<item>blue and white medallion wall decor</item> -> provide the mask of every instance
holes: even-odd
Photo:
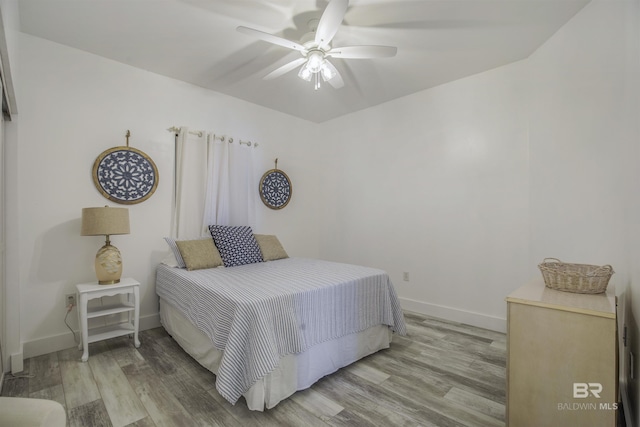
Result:
[[[275,168],[267,171],[262,177],[260,183],[259,190],[262,201],[268,207],[272,209],[283,209],[289,202],[292,195],[292,185],[288,176],[281,170],[277,169],[277,158],[275,161]]]
[[[134,204],[142,202],[152,196],[157,187],[159,179],[157,167],[151,158],[142,151],[129,146],[130,131],[126,131],[126,146],[120,146],[109,149],[100,154],[94,163],[92,174],[96,187],[104,197],[114,202],[122,204]]]

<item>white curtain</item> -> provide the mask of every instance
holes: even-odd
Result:
[[[171,233],[173,237],[182,239],[198,237],[202,235],[201,224],[202,213],[204,206],[204,198],[206,174],[206,136],[203,131],[195,134],[189,132],[188,128],[182,127],[179,132],[176,141],[176,148],[174,202],[172,228]]]
[[[210,135],[207,145],[207,170],[211,172],[208,174],[206,184],[206,195],[202,225],[205,230],[210,224],[229,225],[230,211],[230,184],[229,143],[216,138],[215,135]]]
[[[246,225],[255,226],[255,218],[256,200],[258,196],[258,184],[255,173],[256,163],[255,147],[240,144],[236,141],[231,143],[226,138],[223,142],[212,133],[199,132],[195,135],[189,132],[188,128],[181,127],[176,140],[175,192],[172,228],[172,237],[186,239],[209,235],[208,226],[212,224],[225,225]]]
[[[229,145],[229,217],[227,223],[218,222],[218,225],[247,225],[255,227],[256,215],[256,201],[259,196],[258,186],[259,186],[258,180],[255,174],[256,166],[256,148],[252,146],[250,147],[235,142]]]

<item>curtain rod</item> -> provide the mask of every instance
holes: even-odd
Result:
[[[258,147],[259,143],[252,143],[251,141],[247,141],[239,140],[239,145],[244,145]],[[195,135],[199,137],[202,137],[204,133],[203,131],[188,131],[189,134]],[[179,132],[180,128],[174,126],[166,130],[176,134]],[[224,143],[225,139],[225,136],[219,136],[213,135],[214,140],[217,139]],[[227,138],[229,143],[233,143],[235,139],[231,138]]]
[[[190,131],[187,133],[201,137],[203,136],[203,132],[201,131]],[[178,133],[180,129],[179,128],[174,126],[166,130],[173,133]]]

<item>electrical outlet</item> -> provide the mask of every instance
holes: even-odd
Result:
[[[409,272],[403,272],[403,280],[405,281],[409,281]]]
[[[76,306],[76,294],[66,294],[65,297],[65,307],[68,307],[69,305]]]

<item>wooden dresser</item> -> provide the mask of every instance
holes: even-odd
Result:
[[[545,287],[542,277],[518,289],[507,297],[507,408],[506,419],[509,427],[523,427],[527,426],[600,427],[616,425],[618,400],[617,365],[616,302],[614,286],[610,283],[606,293],[590,295],[556,291]]]

